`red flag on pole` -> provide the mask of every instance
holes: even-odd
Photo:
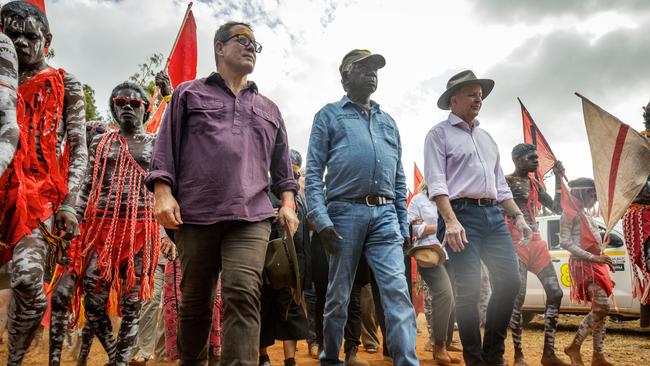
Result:
[[[168,73],[174,88],[182,82],[195,79],[196,75],[197,61],[197,47],[196,24],[191,8],[190,2],[186,16],[182,24],[172,51],[168,60]]]
[[[408,191],[407,202],[407,208],[410,203],[412,197],[419,193],[419,188],[421,183],[424,179],[423,175],[417,166],[418,165],[414,163],[414,189],[412,193],[410,190]]]
[[[45,5],[45,0],[26,0],[27,2],[32,4],[37,7],[45,14],[46,14]]]
[[[156,134],[159,128],[167,103],[164,99],[161,102],[147,124],[145,130],[150,133]]]
[[[539,162],[538,171],[537,169],[536,176],[537,180],[543,185],[543,177],[550,171],[557,160],[550,147],[528,111],[525,107],[520,99],[518,98],[521,107],[523,127],[524,142],[536,146]]]

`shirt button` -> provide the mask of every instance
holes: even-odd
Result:
[[[374,181],[375,184],[378,184],[378,181]]]
[[[380,163],[380,160],[377,160],[377,163]]]

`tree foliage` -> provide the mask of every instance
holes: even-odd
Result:
[[[162,53],[155,53],[150,55],[144,63],[138,65],[138,71],[129,77],[130,80],[140,85],[149,95],[149,97],[153,96],[156,88],[155,81],[155,74],[162,69],[163,57]]]
[[[95,94],[95,90],[91,86],[87,84],[83,84],[83,89],[85,101],[85,106],[86,120],[89,121],[97,120],[101,120],[104,118],[100,114],[96,105]]]

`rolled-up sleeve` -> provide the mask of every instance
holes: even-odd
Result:
[[[176,190],[176,153],[179,149],[180,137],[180,128],[185,109],[183,105],[184,99],[180,94],[180,90],[176,89],[172,96],[171,101],[166,110],[160,127],[158,132],[150,167],[150,171],[145,181],[147,188],[153,192],[154,188],[154,183],[157,179],[163,181],[171,187],[174,193]]]
[[[295,195],[298,190],[298,186],[293,176],[291,165],[288,140],[285,124],[279,112],[277,114],[279,126],[276,136],[274,148],[272,155],[270,167],[271,181],[271,190],[280,198],[282,192],[292,191]]]
[[[327,213],[325,202],[324,185],[323,178],[328,158],[329,138],[325,112],[319,111],[316,115],[314,119],[311,132],[307,157],[305,183],[305,192],[309,209],[308,213],[308,217],[314,225],[317,232],[327,227],[334,226]]]
[[[426,135],[424,150],[424,177],[428,187],[429,198],[442,195],[449,195],[447,184],[446,169],[446,149],[445,142],[440,129],[434,128]]]

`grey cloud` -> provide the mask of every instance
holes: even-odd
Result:
[[[650,48],[645,46],[647,35],[650,31],[650,22],[646,22],[635,29],[620,29],[609,33],[592,43],[587,35],[577,33],[572,29],[556,31],[546,36],[539,36],[531,39],[486,73],[487,77],[495,79],[497,85],[485,105],[484,112],[488,112],[495,116],[512,117],[512,111],[518,111],[517,97],[521,97],[533,116],[543,116],[546,132],[553,128],[556,137],[566,139],[562,133],[568,123],[581,123],[580,111],[578,98],[572,94],[577,91],[603,105],[615,105],[629,97],[630,90],[637,90],[641,87],[650,85],[650,70],[647,66],[647,61],[650,57]]]
[[[469,2],[474,4],[474,8],[483,20],[499,22],[504,21],[535,21],[547,17],[567,15],[583,16],[587,14],[611,10],[615,10],[621,12],[635,12],[639,10],[648,9],[650,4],[647,0],[582,0],[578,1],[556,0],[480,0],[469,0]]]

